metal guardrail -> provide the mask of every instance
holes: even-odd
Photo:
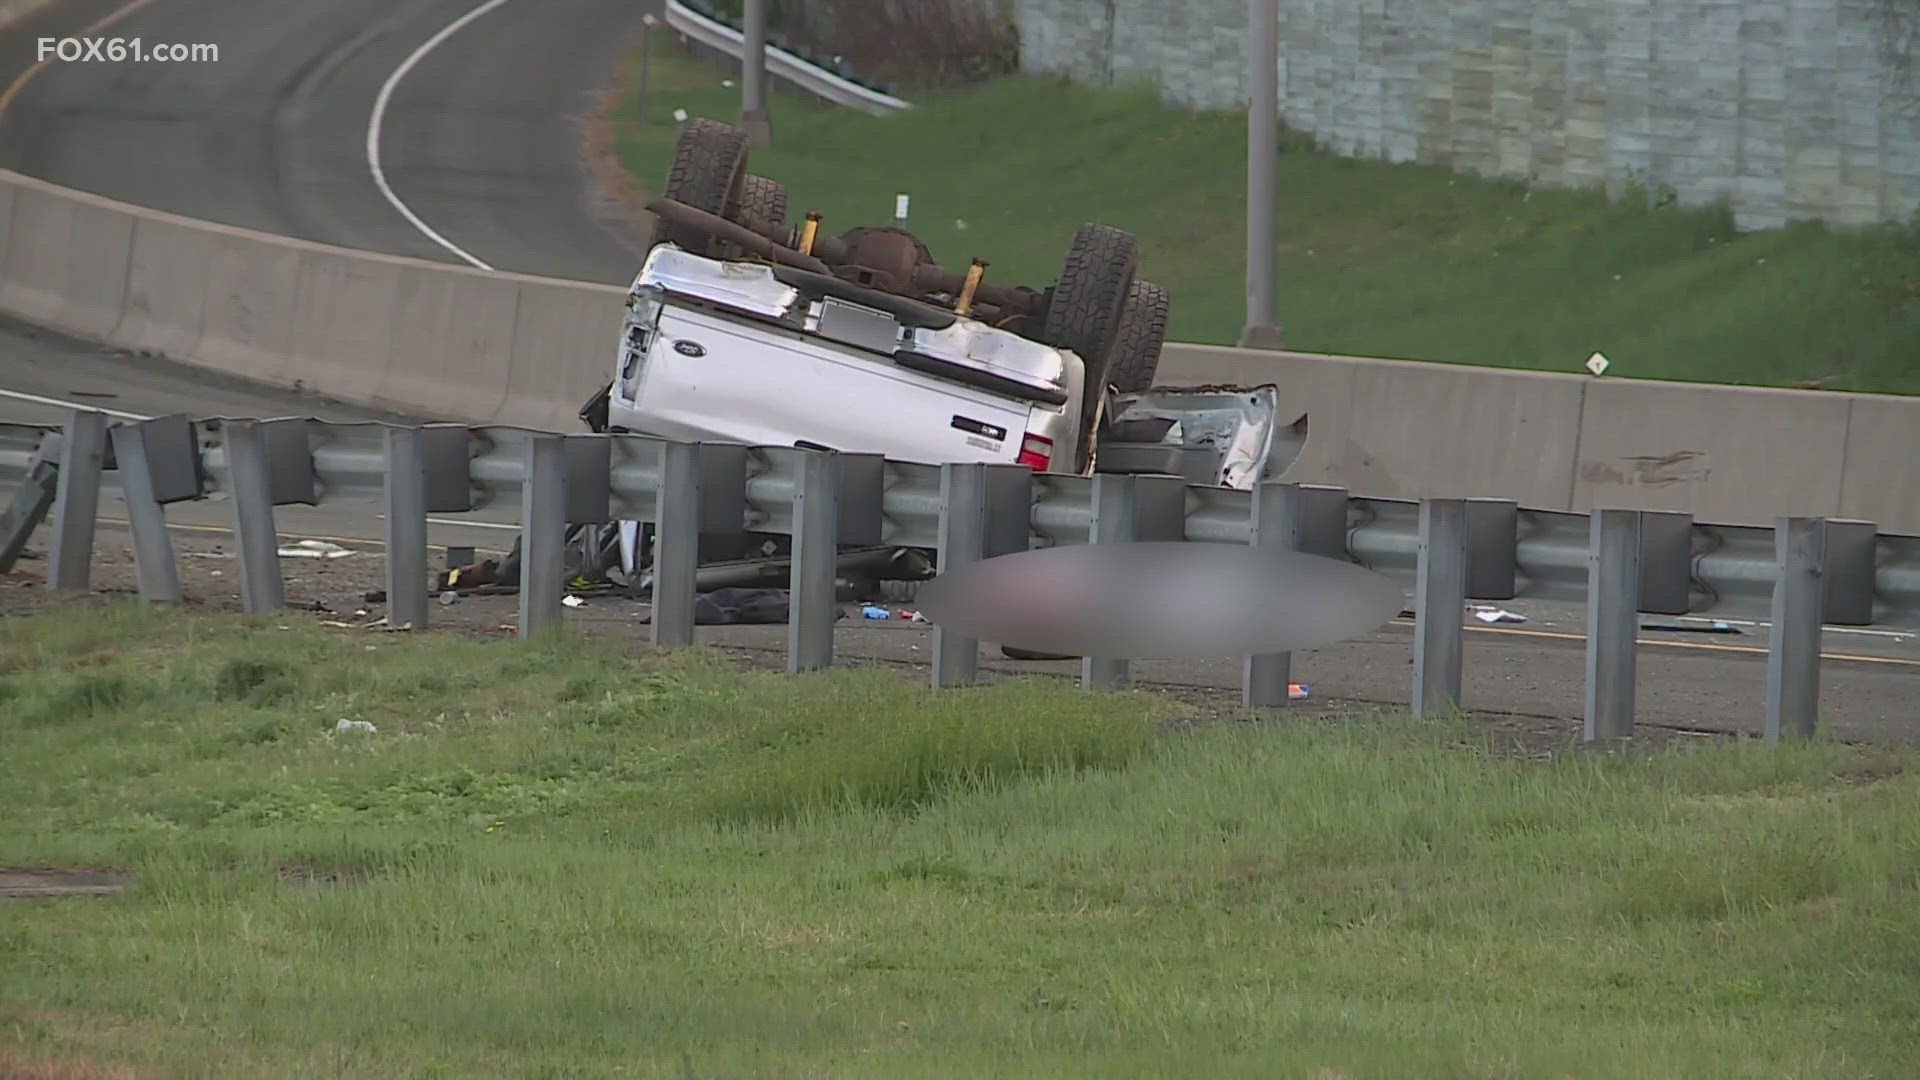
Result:
[[[1784,517],[1777,530],[1696,523],[1687,514],[1625,510],[1578,513],[1530,510],[1501,499],[1356,499],[1339,487],[1269,483],[1252,492],[1189,486],[1180,477],[1141,475],[1056,476],[1013,465],[928,465],[791,448],[677,443],[638,435],[558,435],[517,428],[168,417],[112,425],[104,412],[75,410],[64,427],[0,424],[0,487],[13,492],[14,508],[0,523],[0,557],[54,512],[49,588],[85,588],[99,490],[117,488],[126,500],[145,598],[179,600],[164,506],[215,497],[234,503],[246,608],[269,611],[282,597],[274,506],[379,503],[386,512],[391,625],[426,625],[426,517],[512,508],[523,525],[520,631],[531,635],[560,620],[565,527],[619,520],[653,521],[659,538],[652,637],[663,646],[691,643],[699,537],[748,532],[793,536],[794,622],[789,662],[794,671],[831,663],[836,554],[843,548],[881,545],[935,550],[947,564],[1038,547],[1110,541],[1114,537],[1273,547],[1351,561],[1404,582],[1415,590],[1415,710],[1459,706],[1462,608],[1471,600],[1551,599],[1589,605],[1589,737],[1623,735],[1632,729],[1632,660],[1639,613],[1771,619],[1769,731],[1812,729],[1821,625],[1920,627],[1920,538],[1877,534],[1872,522]],[[932,659],[941,686],[973,680],[978,644],[943,636]],[[1250,705],[1285,704],[1284,656],[1249,665],[1245,697]],[[57,459],[57,492],[50,490],[48,462]]]
[[[772,74],[788,81],[827,101],[878,116],[888,115],[911,108],[911,103],[887,93],[861,84],[769,43],[766,48],[767,69]],[[744,55],[745,45],[742,31],[692,7],[680,0],[666,0],[665,17],[669,25],[686,36],[737,60]]]

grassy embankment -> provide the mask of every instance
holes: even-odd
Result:
[[[707,655],[621,657],[600,646],[331,632],[295,614],[262,623],[127,611],[61,611],[0,624],[0,865],[110,865],[132,870],[137,886],[107,898],[0,902],[0,1076],[109,1076],[38,1070],[47,1062],[125,1064],[128,1076],[1030,1076],[1551,1077],[1896,1077],[1920,1072],[1912,1034],[1920,1020],[1920,760],[1908,752],[1746,745],[1545,760],[1491,753],[1458,728],[1385,719],[1168,727],[1184,706],[1144,694],[1090,697],[1065,684],[1019,684],[934,697],[890,673],[841,671],[796,680],[732,668]],[[374,735],[334,735],[340,718],[376,723]]]
[[[1351,161],[1319,154],[1295,140],[1281,154],[1281,315],[1289,346],[1300,350],[1576,372],[1595,349],[1613,360],[1613,376],[1920,394],[1920,227],[1850,232],[1808,225],[1741,236],[1723,212],[1564,192],[1470,179],[1438,168]],[[775,97],[775,148],[755,154],[753,169],[789,185],[795,216],[819,208],[830,231],[891,220],[894,192],[912,194],[911,225],[949,268],[986,256],[995,280],[1049,284],[1077,224],[1093,219],[1137,230],[1143,240],[1146,275],[1174,291],[1173,340],[1232,344],[1243,318],[1244,114],[1193,115],[1161,107],[1152,95],[1012,79],[978,89],[919,94],[912,115],[879,119]],[[668,55],[656,45],[645,126],[635,127],[631,98],[617,112],[616,152],[642,186],[658,188],[672,147],[674,109],[731,121],[740,95],[713,65]]]

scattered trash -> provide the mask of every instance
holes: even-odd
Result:
[[[443,606],[451,606],[457,602],[459,598],[459,594],[451,590],[447,590],[439,593],[438,598],[439,603]]]
[[[920,613],[916,611],[908,611],[904,610],[899,613],[900,617],[917,624],[930,624],[930,620]]]
[[[886,620],[890,618],[890,612],[885,608],[871,605],[863,606],[861,613],[864,620]]]
[[[366,592],[363,596],[363,601],[367,603],[376,604],[381,604],[387,602],[387,594],[385,590],[373,590]]]
[[[1642,631],[1654,631],[1730,635],[1741,635],[1745,632],[1737,627],[1722,621],[1715,621],[1709,624],[1650,623],[1641,626]]]
[[[331,620],[322,620],[318,624],[323,627],[346,629],[357,629],[361,628],[359,625],[351,623]]]
[[[786,589],[731,587],[697,595],[695,599],[694,619],[695,625],[778,625],[788,623],[790,614],[790,592]],[[653,617],[649,614],[637,620],[643,625],[651,623]],[[845,609],[836,609],[835,621],[846,617]]]
[[[563,598],[562,603],[569,608],[579,608],[584,606],[586,603],[577,596],[572,595],[568,595]]]
[[[361,608],[363,609],[356,609],[353,613],[353,617],[357,619],[364,619],[368,617],[370,613],[367,609]]]
[[[1306,700],[1310,698],[1310,687],[1306,684],[1289,684],[1289,700]]]
[[[233,559],[232,553],[214,550],[191,550],[183,553],[189,557],[194,558],[217,559]]]
[[[326,541],[312,540],[302,540],[293,544],[281,546],[278,550],[279,557],[285,558],[336,559],[354,555],[354,551]]]
[[[1524,623],[1528,621],[1524,616],[1503,609],[1485,606],[1475,606],[1473,610],[1475,619],[1489,624],[1500,623]]]
[[[377,730],[372,722],[341,719],[336,723],[335,734],[359,733],[374,734]]]

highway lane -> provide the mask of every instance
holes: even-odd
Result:
[[[1467,625],[1463,694],[1470,712],[1482,721],[1526,720],[1526,726],[1578,736],[1583,701],[1584,657],[1579,609],[1521,601],[1506,606],[1531,618],[1527,627]],[[1637,720],[1644,726],[1693,731],[1759,733],[1764,722],[1765,630],[1730,639],[1642,633]],[[1920,651],[1912,639],[1828,632],[1822,676],[1823,722],[1831,736],[1851,741],[1920,744],[1911,691],[1920,677]],[[1412,626],[1402,619],[1351,641],[1295,655],[1294,679],[1311,687],[1310,708],[1406,707],[1411,689]],[[321,601],[343,616],[362,607],[379,616],[385,609],[364,603],[363,590],[382,586],[377,506],[282,508],[277,515],[285,539],[309,536],[341,542],[363,554],[315,573],[313,564],[286,560],[290,589],[304,599]],[[168,508],[188,595],[237,604],[237,581],[231,559],[230,506],[191,503]],[[924,671],[932,644],[929,628],[900,621],[870,622],[850,618],[835,629],[837,663],[898,665]],[[1136,683],[1233,698],[1238,692],[1241,662],[1231,659],[1196,663],[1136,662],[1131,669]],[[645,640],[644,605],[614,596],[592,596],[563,617],[582,631]],[[435,624],[490,629],[514,623],[516,598],[473,596],[429,614]],[[699,627],[699,643],[757,653],[774,662],[785,650],[785,627]],[[495,552],[511,541],[511,532],[439,524],[429,527],[433,544],[467,544]],[[1011,662],[989,645],[980,654],[985,671],[1078,677],[1076,662]],[[125,530],[109,523],[99,533],[101,551],[129,551]],[[108,522],[125,520],[121,507],[109,497],[102,514]]]
[[[127,14],[91,35],[219,46],[218,61],[199,63],[47,63],[15,94],[0,117],[0,165],[63,185],[182,215],[348,247],[451,262],[465,262],[420,231],[381,192],[370,169],[366,142],[376,100],[398,68],[414,59],[385,102],[379,146],[391,191],[420,219],[492,268],[620,285],[630,280],[643,249],[642,233],[601,194],[584,159],[585,127],[618,63],[634,42],[649,4],[622,0],[503,0],[420,54],[421,46],[479,6],[477,0],[312,0],[299,4],[263,4],[250,0],[134,0],[136,6],[87,0],[64,1],[6,37],[7,79],[31,67],[35,36],[77,34],[118,10]]]

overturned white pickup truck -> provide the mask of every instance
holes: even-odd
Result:
[[[1085,475],[1098,471],[1181,475],[1194,484],[1243,488],[1285,472],[1305,438],[1305,416],[1282,422],[1273,387],[1155,388],[1152,383],[1167,330],[1167,291],[1137,278],[1138,243],[1125,231],[1091,224],[1078,229],[1056,283],[1044,289],[987,283],[985,260],[976,258],[964,274],[949,273],[905,228],[863,227],[825,238],[818,213],[791,227],[781,185],[746,173],[747,140],[728,125],[694,119],[683,131],[656,215],[653,245],[631,288],[610,382],[580,413],[593,430],[640,433],[677,440],[788,446],[877,454],[905,462],[1017,462],[1040,472]],[[768,536],[747,551],[713,553],[724,560],[780,558],[786,545]]]

